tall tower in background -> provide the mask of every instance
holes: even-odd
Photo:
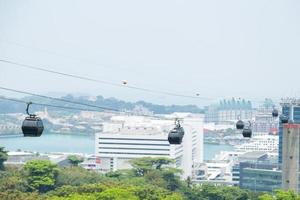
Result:
[[[286,117],[289,120],[280,120],[279,129],[279,163],[282,167],[282,185],[283,189],[288,190],[292,190],[298,193],[299,183],[299,169],[300,161],[299,157],[300,151],[300,138],[299,140],[300,134],[300,100],[296,99],[284,99],[282,103],[281,102],[282,108],[282,115]]]
[[[293,124],[300,124],[300,100],[290,99],[284,99],[281,104],[282,108],[282,114],[288,117],[292,117],[293,119]],[[283,134],[284,130],[282,122],[279,119],[279,153],[279,157],[278,159],[280,165],[282,162],[282,152]],[[292,109],[291,107],[292,105]]]
[[[299,135],[300,125],[298,124],[284,124],[283,130],[282,145],[282,186],[284,190],[292,190],[298,193],[299,178],[298,174],[299,170]]]

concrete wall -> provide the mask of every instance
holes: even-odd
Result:
[[[282,149],[282,186],[284,190],[293,190],[298,193],[298,189],[299,179],[298,175],[299,169],[299,135],[300,125],[298,124],[286,124],[283,128]]]

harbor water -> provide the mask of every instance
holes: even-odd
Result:
[[[50,152],[70,152],[79,153],[94,154],[95,148],[94,150],[95,141],[93,136],[72,135],[56,134],[52,133],[44,134],[40,137],[35,138],[18,136],[12,137],[0,137],[0,146],[5,147],[6,150],[13,151],[19,150],[41,152],[45,153]],[[209,160],[213,158],[217,154],[221,151],[228,151],[233,150],[233,146],[228,145],[224,144],[204,144],[204,160]]]

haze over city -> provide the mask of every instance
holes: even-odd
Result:
[[[300,1],[292,0],[155,0],[149,1],[133,0],[0,0],[0,199],[19,200],[72,200],[76,199],[103,200],[277,200],[300,200],[300,89],[298,83],[300,71]]]
[[[300,1],[184,1],[123,1],[119,0],[111,1],[1,1],[0,3],[0,52],[1,58],[25,64],[117,83],[125,79],[129,85],[189,95],[199,94],[203,97],[210,97],[214,99],[229,97],[242,97],[248,99],[260,100],[269,97],[277,99],[287,96],[299,96],[300,89],[291,86],[297,79],[300,72],[299,64],[300,42]],[[22,68],[6,63],[0,63],[0,85],[45,94],[53,93],[64,94],[71,93],[75,94],[102,95],[106,97],[114,97],[130,101],[144,100],[164,104],[189,104],[206,105],[210,103],[206,100],[185,98],[148,93],[69,78]]]

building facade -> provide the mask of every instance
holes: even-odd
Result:
[[[183,170],[183,178],[187,178],[188,176],[192,176],[194,163],[199,163],[203,161],[203,121],[202,123],[203,117],[198,115],[189,115],[189,114],[184,117],[182,124],[185,131],[182,144],[178,145],[170,145],[167,139],[169,131],[174,127],[174,122],[171,120],[159,120],[149,119],[142,117],[120,117],[112,119],[113,126],[110,124],[104,125],[105,132],[100,132],[95,135],[95,155],[100,158],[101,161],[99,167],[98,166],[99,171],[106,172],[113,170],[126,169],[131,168],[130,159],[144,157],[165,157],[174,159],[176,167]]]
[[[282,183],[281,178],[281,171],[277,169],[277,164],[273,164],[261,162],[241,162],[239,165],[239,187],[243,189],[248,189],[257,192],[272,192],[277,189],[280,189],[282,185],[280,184]]]

